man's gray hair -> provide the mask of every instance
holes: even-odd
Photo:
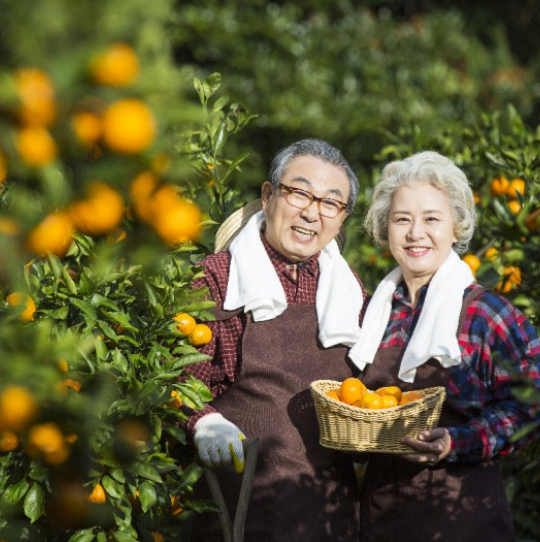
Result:
[[[349,163],[344,157],[340,151],[325,141],[313,138],[306,138],[298,141],[280,150],[275,156],[270,164],[269,173],[269,179],[274,190],[278,188],[282,180],[288,166],[291,160],[299,156],[312,156],[317,158],[324,162],[340,167],[345,171],[349,180],[349,187],[350,191],[346,209],[347,214],[351,214],[354,210],[359,191],[359,182]]]

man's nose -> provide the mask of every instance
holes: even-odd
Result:
[[[317,201],[313,200],[307,207],[302,210],[301,215],[302,217],[311,222],[313,222],[319,219],[319,209]]]

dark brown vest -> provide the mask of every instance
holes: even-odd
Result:
[[[247,514],[245,533],[245,542],[357,542],[359,529],[358,492],[352,462],[349,456],[319,446],[319,432],[309,386],[312,381],[320,379],[342,380],[353,375],[352,366],[346,357],[348,349],[341,346],[323,349],[318,340],[316,311],[313,305],[289,306],[281,316],[268,321],[254,323],[249,315],[242,342],[242,365],[236,382],[212,403],[225,417],[234,423],[249,437],[260,437],[259,450],[253,490]],[[219,469],[220,484],[233,516],[241,479],[230,470]],[[222,541],[215,517],[205,513],[203,521],[197,522],[195,541]]]
[[[490,461],[474,464],[450,464],[443,461],[432,468],[411,463],[397,456],[370,454],[361,493],[361,542],[481,542],[511,542],[515,540],[513,525],[501,475],[497,463]],[[443,368],[436,359],[432,359],[417,369],[415,380],[410,384],[399,380],[398,373],[404,347],[391,347],[379,350],[373,363],[367,367],[361,377],[368,388],[373,389],[385,385],[399,385],[403,390],[418,389],[435,386],[446,386],[448,379],[448,370]],[[457,425],[465,420],[445,404],[439,426]],[[474,299],[485,290],[478,288],[469,293],[464,301],[458,329],[462,329],[467,309]]]

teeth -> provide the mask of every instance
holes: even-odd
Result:
[[[315,232],[305,230],[297,227],[293,227],[294,230],[303,235],[311,236],[311,237],[315,235]]]
[[[414,252],[421,252],[427,249],[427,247],[409,247],[409,249],[407,250]]]

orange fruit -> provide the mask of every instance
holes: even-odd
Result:
[[[39,256],[45,256],[52,253],[61,258],[65,255],[72,241],[73,232],[73,228],[71,220],[68,214],[64,212],[56,212],[46,216],[41,222],[30,231],[26,239],[26,245],[27,249]]]
[[[377,389],[376,392],[377,393],[382,396],[385,395],[389,395],[394,396],[397,400],[398,403],[401,399],[402,393],[401,389],[397,386],[386,386]]]
[[[339,391],[339,395],[342,402],[352,405],[354,403],[362,399],[362,397],[366,391],[366,387],[360,379],[352,377],[346,379],[341,383]]]
[[[477,271],[481,264],[479,258],[474,254],[470,253],[463,255],[462,259],[470,268],[473,274]]]
[[[382,399],[382,408],[392,408],[398,406],[399,402],[397,398],[395,396],[391,395],[381,395]]]
[[[9,236],[13,236],[17,235],[20,231],[20,229],[16,221],[12,219],[4,217],[0,217],[0,233]]]
[[[493,179],[490,185],[490,193],[497,196],[504,195],[508,189],[510,184],[506,178],[502,176],[498,176]]]
[[[73,202],[68,209],[70,217],[74,226],[78,231],[91,235],[97,235],[106,233],[117,227],[123,218],[125,207],[122,196],[115,190],[108,185],[100,181],[93,181],[86,188],[87,198]]]
[[[495,285],[495,290],[499,291],[503,293],[507,293],[513,289],[521,284],[522,280],[521,273],[521,269],[516,266],[509,266],[504,268],[502,275],[502,280]]]
[[[172,515],[176,515],[182,512],[184,509],[181,505],[177,496],[171,496]]]
[[[158,190],[154,196],[152,204],[152,217],[150,220],[153,227],[156,232],[163,241],[169,245],[174,246],[189,241],[194,241],[200,236],[201,228],[201,223],[203,219],[202,214],[198,206],[193,202],[187,199],[180,197],[176,194],[172,196],[166,185]],[[163,191],[167,191],[170,198],[161,207],[156,204],[162,199]]]
[[[71,126],[79,142],[84,146],[91,146],[97,143],[102,133],[102,122],[100,116],[94,113],[87,111],[81,111],[74,114],[71,119]]]
[[[172,318],[175,320],[177,330],[185,335],[190,335],[196,327],[197,323],[193,317],[187,313],[179,313]]]
[[[368,392],[363,395],[362,403],[364,408],[371,409],[378,409],[385,408],[384,405],[383,398],[378,393],[372,392]]]
[[[106,110],[103,117],[103,138],[108,147],[114,151],[131,154],[139,153],[148,148],[154,140],[156,133],[156,121],[150,109],[142,101],[132,98],[125,98],[117,101],[111,104]]]
[[[69,368],[67,361],[64,359],[60,359],[58,362],[57,366],[59,371],[64,373],[68,372]]]
[[[212,339],[212,332],[210,328],[205,324],[197,324],[194,329],[189,336],[188,340],[192,346],[202,346],[208,344]]]
[[[136,78],[139,72],[139,63],[138,58],[133,48],[125,43],[117,42],[119,43],[113,43],[110,47],[93,57],[90,63],[90,73],[94,81],[99,84],[117,87],[122,87],[131,84]]]
[[[137,176],[132,182],[130,188],[130,196],[135,212],[139,218],[146,221],[150,220],[153,215],[152,198],[159,184],[159,179],[155,174],[149,171],[144,171]]]
[[[165,542],[165,538],[164,537],[161,533],[157,532],[151,532],[154,542]]]
[[[24,322],[33,321],[36,310],[36,306],[34,300],[30,296],[23,292],[12,292],[5,298],[8,304],[13,307],[17,307],[24,304],[24,311],[19,315],[19,319]]]
[[[530,232],[533,232],[537,230],[539,225],[540,208],[538,208],[528,215],[524,222],[525,225]]]
[[[498,256],[499,252],[496,248],[492,247],[489,247],[484,254],[484,257],[489,261],[493,261]]]
[[[412,391],[407,391],[402,393],[402,396],[399,405],[407,404],[409,403],[423,398],[423,395],[419,392],[414,390]]]
[[[172,400],[167,403],[168,408],[180,408],[183,404],[183,402],[177,390],[172,390],[171,393]]]
[[[55,102],[55,93],[49,76],[41,70],[34,68],[24,68],[19,70],[15,74],[15,79],[17,90],[21,104],[19,110],[19,115],[23,123],[30,124],[48,126],[55,120],[57,112]]]
[[[512,200],[508,201],[508,206],[511,211],[513,214],[517,214],[521,211],[522,207],[520,202],[519,201],[514,199],[515,200]]]
[[[7,175],[7,162],[5,157],[1,151],[0,152],[0,186],[5,179],[6,179]]]
[[[0,438],[0,452],[6,452],[13,451],[18,448],[19,444],[19,440],[17,435],[11,431],[4,431]]]
[[[478,205],[479,204],[481,203],[481,198],[478,192],[476,191],[474,191],[473,194],[474,203]]]
[[[21,129],[17,134],[15,143],[18,152],[22,159],[29,165],[33,167],[38,167],[46,165],[55,159],[58,153],[57,144],[47,129],[41,126],[29,126]]]
[[[341,399],[338,392],[339,392],[339,389],[336,388],[336,389],[329,390],[325,392],[325,396],[326,395],[331,398],[338,401],[341,401]]]
[[[101,504],[106,502],[106,494],[104,488],[100,485],[102,484],[97,483],[88,497],[88,500],[93,503],[97,504]]]
[[[525,190],[525,181],[519,178],[515,178],[510,181],[508,186],[506,190],[506,194],[511,198],[516,199],[518,198],[517,194],[519,193],[523,197]]]
[[[58,465],[66,461],[69,456],[70,452],[65,440],[64,436],[55,423],[46,423],[33,426],[29,431],[26,446],[26,452],[32,457],[37,457],[42,456],[47,464]]]
[[[67,388],[73,389],[74,391],[78,392],[80,391],[82,387],[81,383],[75,380],[71,379],[64,379],[63,381],[63,385]]]
[[[37,404],[33,396],[28,389],[18,386],[9,386],[4,390],[0,396],[0,429],[17,432],[25,428],[31,421],[37,413]]]

